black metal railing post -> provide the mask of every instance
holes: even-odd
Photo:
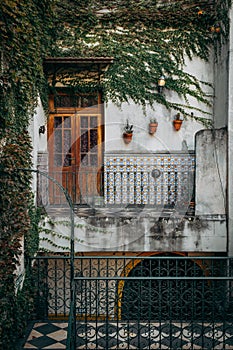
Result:
[[[66,347],[67,350],[75,350],[76,348],[76,301],[75,296],[76,292],[75,289],[75,284],[73,279],[72,284],[73,284],[72,291],[72,299],[70,305],[70,310],[68,322],[68,323],[67,342]]]

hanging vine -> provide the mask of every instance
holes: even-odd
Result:
[[[114,57],[114,62],[103,76],[100,82],[94,79],[80,80],[76,75],[72,83],[76,90],[84,91],[96,88],[101,89],[105,100],[110,100],[119,105],[130,100],[143,106],[159,103],[170,109],[174,109],[192,117],[190,111],[195,108],[189,104],[190,96],[208,107],[212,103],[211,97],[207,95],[205,86],[211,83],[199,81],[195,76],[185,71],[185,57],[193,58],[195,56],[207,61],[213,48],[217,53],[228,36],[229,27],[228,20],[228,10],[231,0],[215,1],[182,0],[166,1],[142,0],[138,2],[131,0],[113,0],[109,1],[93,0],[88,1],[68,0],[31,1],[5,0],[0,5],[1,16],[0,21],[1,26],[0,37],[2,45],[1,67],[2,81],[1,91],[5,94],[0,106],[1,116],[5,123],[17,117],[18,127],[24,128],[36,104],[39,90],[45,106],[47,93],[43,70],[43,58],[48,57],[70,56],[77,57]],[[157,80],[162,73],[166,78],[166,89],[182,100],[177,103],[167,97],[168,94],[159,94],[157,90]],[[203,108],[196,110],[202,118],[208,112]]]
[[[75,0],[62,2],[57,1],[55,9],[56,13],[58,33],[51,52],[51,56],[71,56],[75,57],[110,56],[114,58],[114,62],[102,77],[99,88],[103,90],[105,100],[110,100],[119,105],[130,100],[143,106],[159,103],[170,109],[178,110],[187,116],[193,117],[191,110],[196,109],[201,119],[208,113],[204,108],[196,108],[189,103],[190,96],[205,105],[210,106],[213,98],[206,94],[205,84],[211,86],[210,82],[199,81],[194,75],[185,72],[185,56],[191,59],[195,56],[207,61],[213,49],[217,52],[228,36],[228,18],[227,13],[230,1],[219,1],[213,2],[207,1],[157,1],[147,0],[136,2],[132,0],[104,1],[93,0],[80,2]],[[157,81],[160,75],[164,75],[166,79],[166,90],[173,92],[173,96],[180,97],[180,102],[174,102],[165,96],[167,94],[159,94],[157,90]],[[77,88],[89,90],[99,83],[93,80],[86,83],[73,76],[73,85]]]

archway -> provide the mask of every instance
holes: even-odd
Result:
[[[177,259],[177,254],[171,254],[165,253],[144,259],[138,260],[132,269],[128,273],[128,277],[139,278],[136,280],[126,280],[121,294],[121,301],[120,310],[122,320],[138,320],[143,321],[154,320],[160,321],[165,320],[182,321],[203,319],[204,314],[206,320],[214,312],[217,316],[217,311],[214,309],[212,289],[208,279],[198,279],[198,277],[204,277],[206,273],[202,266],[194,260],[187,258]],[[148,278],[153,277],[153,279]]]

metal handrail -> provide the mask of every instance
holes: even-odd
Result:
[[[124,260],[135,259],[139,259],[159,260],[204,260],[202,261],[209,260],[229,260],[233,259],[233,256],[201,256],[197,255],[189,256],[180,256],[176,255],[170,256],[165,256],[161,254],[161,255],[152,256],[146,255],[148,256],[140,255],[124,255],[118,256],[114,255],[110,256],[111,255],[89,255],[75,256],[74,258],[75,260],[104,259],[108,260],[109,259],[120,259]],[[35,259],[69,259],[71,255],[62,255],[56,256],[52,255],[50,256],[42,255],[38,255],[32,258]]]
[[[169,276],[160,276],[152,277],[154,276],[140,277],[131,277],[127,276],[127,277],[119,276],[115,276],[107,277],[103,276],[99,277],[82,277],[74,278],[75,281],[83,281],[81,280],[88,281],[110,281],[114,280],[119,281],[134,281],[163,280],[179,280],[191,281],[196,280],[194,281],[201,280],[199,281],[206,280],[233,280],[233,276],[231,277],[224,277],[210,276],[200,277],[196,276],[190,277],[175,276],[171,276],[167,275]]]

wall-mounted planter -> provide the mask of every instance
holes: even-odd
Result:
[[[175,117],[175,119],[173,121],[173,125],[175,130],[178,131],[179,131],[183,122],[183,118],[181,118],[179,112]]]
[[[133,133],[125,133],[127,132],[123,133],[123,138],[125,143],[128,144],[132,141]]]
[[[181,127],[183,121],[181,120],[174,120],[173,123],[173,125],[176,131],[179,131]]]
[[[133,135],[133,125],[130,125],[127,119],[127,122],[124,128],[123,137],[125,143],[128,144],[131,142]]]
[[[149,122],[149,134],[152,135],[157,131],[158,123],[156,122],[153,123],[152,121],[150,124]]]

